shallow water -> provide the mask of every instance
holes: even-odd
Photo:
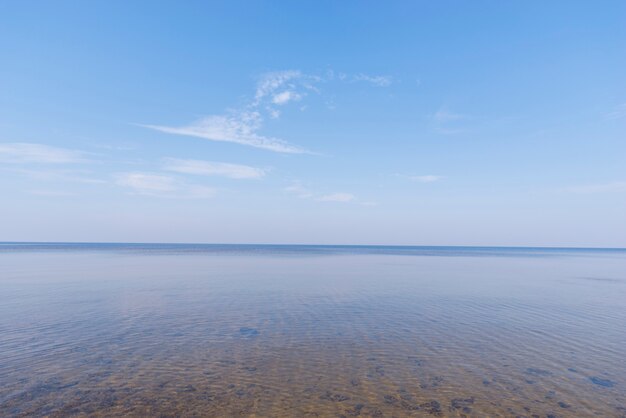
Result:
[[[356,416],[371,417],[434,416],[626,417],[626,251],[449,247],[319,247],[265,246],[0,244],[0,416]]]

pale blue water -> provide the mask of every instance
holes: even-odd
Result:
[[[406,416],[625,416],[626,402],[626,250],[465,247],[398,247],[132,244],[74,244],[0,243],[0,416]]]

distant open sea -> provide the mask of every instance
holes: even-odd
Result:
[[[0,243],[0,417],[132,416],[221,417],[626,417],[626,249],[374,246],[41,243]]]

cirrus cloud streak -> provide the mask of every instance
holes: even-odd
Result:
[[[215,189],[204,186],[185,183],[175,177],[153,173],[139,172],[130,172],[128,173],[119,173],[115,175],[116,183],[120,186],[128,188],[135,194],[147,196],[169,198],[191,198],[191,199],[212,197],[215,193]]]
[[[256,179],[265,176],[266,170],[250,166],[237,164],[196,160],[170,158],[165,159],[164,170],[186,174],[216,176],[220,176],[235,179]]]
[[[78,163],[87,162],[84,152],[80,151],[33,143],[0,143],[0,162],[15,164],[37,163],[46,164],[57,164]]]

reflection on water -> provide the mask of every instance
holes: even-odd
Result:
[[[415,247],[275,247],[243,246],[3,245],[0,253],[0,416],[332,416],[392,417],[413,416],[597,416],[620,417],[626,412],[626,251]]]

